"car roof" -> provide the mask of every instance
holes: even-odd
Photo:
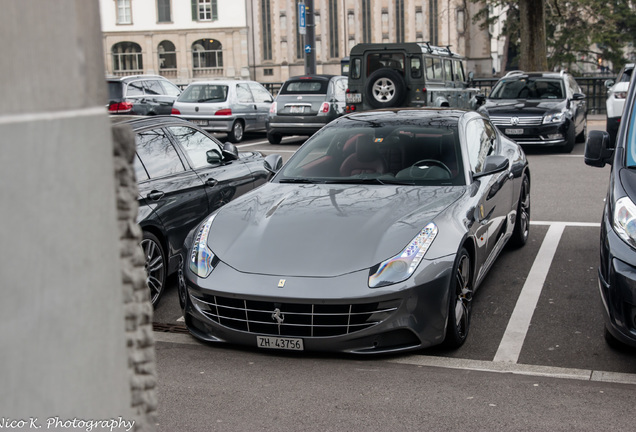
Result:
[[[253,83],[256,81],[250,80],[240,80],[224,79],[220,79],[218,80],[211,80],[195,81],[190,83],[189,86],[192,85],[217,85],[219,84],[226,85],[238,83]]]
[[[168,80],[164,77],[159,75],[153,75],[146,74],[142,75],[132,75],[120,77],[112,76],[106,76],[106,80],[110,82],[124,82],[126,83],[132,81],[143,79],[153,79]]]
[[[507,73],[501,78],[511,78],[518,77],[522,78],[529,77],[536,77],[557,78],[562,78],[569,75],[569,73],[562,71],[558,72],[544,71],[535,71],[527,72],[519,70],[514,70],[516,71],[511,71]]]
[[[148,127],[159,126],[163,126],[173,124],[186,124],[191,126],[195,126],[192,123],[185,119],[177,116],[169,115],[141,116],[127,115],[111,115],[110,118],[112,124],[128,124],[135,130],[136,130]]]
[[[467,115],[470,116],[483,117],[482,115],[474,111],[462,109],[441,107],[439,108],[428,107],[426,108],[401,108],[381,109],[349,114],[340,119],[358,120],[371,123],[375,120],[386,122],[401,122],[407,119],[433,120],[442,118],[456,122],[462,117]]]
[[[340,75],[320,74],[307,74],[305,75],[300,75],[291,77],[286,81],[297,80],[306,79],[325,80],[329,80],[333,78],[339,78],[337,77],[348,78],[345,76]]]

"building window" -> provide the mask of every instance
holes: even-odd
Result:
[[[273,69],[271,68],[265,68],[263,71],[264,76],[273,76]]]
[[[371,25],[372,27],[371,8],[371,3],[370,5],[371,0],[362,0],[362,43],[370,43],[372,40]]]
[[[296,59],[300,59],[304,58],[304,52],[303,48],[304,42],[304,37],[297,31],[295,31],[296,37]],[[296,0],[296,20],[297,26],[300,20],[299,13],[299,4],[304,4],[304,0]]]
[[[348,35],[352,35],[356,33],[355,18],[354,11],[350,10],[349,10],[347,14],[347,19]]]
[[[195,41],[192,46],[193,62],[193,67],[195,70],[208,69],[217,69],[223,67],[223,62],[222,45],[219,41],[212,39],[200,39],[202,40]]]
[[[171,22],[171,3],[170,5],[171,0],[157,0],[157,6],[158,22],[163,23],[167,22]]]
[[[177,60],[175,46],[173,43],[167,40],[165,40],[160,43],[158,47],[159,70],[173,70],[177,68]]]
[[[117,24],[132,24],[131,9],[131,0],[117,0]]]
[[[465,22],[465,13],[464,9],[458,9],[457,12],[457,29],[458,33],[462,34],[464,33],[466,29]]]
[[[384,39],[388,37],[389,29],[389,15],[387,10],[383,8],[381,15],[381,27],[383,36],[383,40]]]
[[[430,32],[429,39],[433,45],[439,45],[438,24],[438,0],[429,0],[429,26]]]
[[[329,33],[330,57],[335,58],[339,58],[339,48],[338,25],[338,11],[337,0],[329,0]]]
[[[271,24],[271,17],[270,0],[262,0],[261,5],[261,15],[262,37],[262,50],[263,60],[272,60],[272,47]]]
[[[136,72],[143,73],[143,67],[141,47],[137,44],[132,42],[120,42],[112,46],[113,72]]]
[[[191,0],[192,12],[192,19],[195,21],[213,21],[218,19],[218,13],[217,0]]]
[[[395,0],[395,12],[396,34],[396,42],[400,43],[404,41],[405,36],[404,21],[404,0]]]

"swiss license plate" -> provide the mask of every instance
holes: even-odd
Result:
[[[208,124],[208,120],[192,120],[192,124],[193,123],[196,125],[203,126],[207,126]]]
[[[304,350],[303,340],[299,338],[267,337],[269,336],[257,336],[257,346],[260,348],[270,349],[293,350]]]
[[[362,94],[360,93],[346,93],[346,103],[361,103],[362,101]]]
[[[521,135],[524,133],[524,129],[505,129],[504,131],[506,135]]]
[[[295,114],[300,114],[304,113],[304,106],[291,106],[290,109],[290,113]]]

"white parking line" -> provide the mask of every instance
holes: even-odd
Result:
[[[542,290],[555,253],[566,224],[556,222],[551,224],[541,246],[523,287],[503,337],[493,361],[496,362],[517,363],[531,320]]]

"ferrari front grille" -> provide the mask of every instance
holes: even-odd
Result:
[[[238,299],[218,296],[205,296],[205,298],[193,297],[195,305],[206,317],[219,324],[232,329],[251,333],[268,335],[302,337],[324,337],[345,335],[374,326],[386,319],[399,307],[400,300],[355,304],[334,304],[292,303]]]

